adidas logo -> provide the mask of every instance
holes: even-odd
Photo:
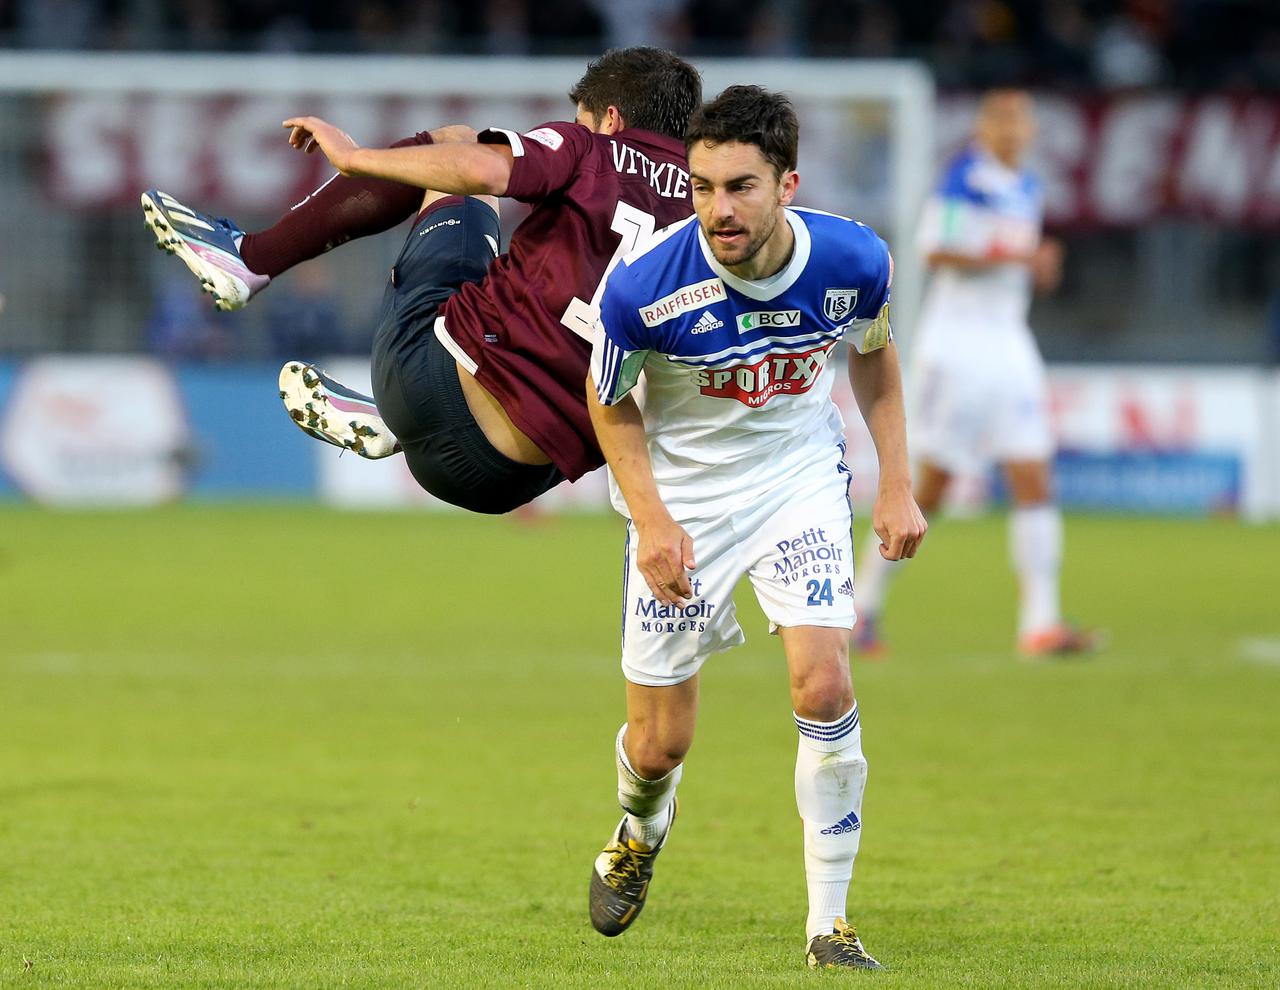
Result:
[[[716,317],[709,310],[704,310],[700,317],[691,329],[691,334],[700,334],[713,331],[724,326],[724,322]]]
[[[844,582],[837,589],[838,593],[851,597],[853,597],[854,593],[852,579],[847,577]]]
[[[821,830],[821,834],[826,835],[838,835],[847,834],[860,829],[860,822],[855,812],[851,812],[840,821],[832,825]]]

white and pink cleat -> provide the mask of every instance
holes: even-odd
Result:
[[[313,365],[294,360],[283,367],[279,375],[280,396],[292,420],[306,433],[315,439],[349,450],[367,459],[380,459],[401,452],[401,447],[380,416],[373,399],[337,381]]]
[[[141,201],[146,224],[155,236],[159,248],[179,257],[200,281],[202,291],[211,296],[218,311],[231,311],[243,308],[255,294],[268,284],[270,277],[252,272],[244,263],[239,252],[239,241],[245,234],[235,223],[225,218],[216,218],[191,209],[166,193],[152,189],[142,194]]]

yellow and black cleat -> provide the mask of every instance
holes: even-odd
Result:
[[[835,929],[832,933],[818,935],[811,939],[806,950],[806,960],[809,967],[826,969],[853,968],[876,970],[883,968],[864,948],[854,928],[838,917],[835,921]]]
[[[673,799],[670,823],[660,842],[652,848],[632,837],[627,829],[627,815],[623,817],[611,840],[597,858],[592,871],[589,895],[590,916],[594,928],[604,936],[613,937],[622,933],[635,921],[645,904],[656,858],[665,844],[676,815],[677,805]]]

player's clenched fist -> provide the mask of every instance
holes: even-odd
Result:
[[[663,604],[680,605],[693,598],[693,594],[688,572],[694,568],[693,541],[686,531],[672,519],[668,519],[636,525],[638,534],[637,565],[655,598]]]
[[[311,154],[318,148],[339,172],[349,174],[352,154],[361,147],[345,132],[317,117],[303,116],[288,119],[281,125],[290,129],[289,140],[290,146]]]
[[[926,533],[928,525],[909,488],[879,491],[873,510],[872,521],[874,530],[881,540],[879,551],[884,558],[892,561],[914,557]]]

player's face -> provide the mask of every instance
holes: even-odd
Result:
[[[796,171],[787,171],[780,176],[756,145],[736,142],[713,145],[703,142],[690,149],[689,156],[693,203],[703,233],[717,260],[727,268],[748,267],[772,239],[781,234],[779,223],[785,224],[783,208],[792,201],[799,180]],[[744,277],[762,277],[773,272],[747,272]]]
[[[1015,90],[991,92],[984,97],[978,114],[977,135],[979,142],[998,158],[1011,166],[1017,165],[1034,140],[1036,133],[1036,125],[1032,100],[1029,94]]]

